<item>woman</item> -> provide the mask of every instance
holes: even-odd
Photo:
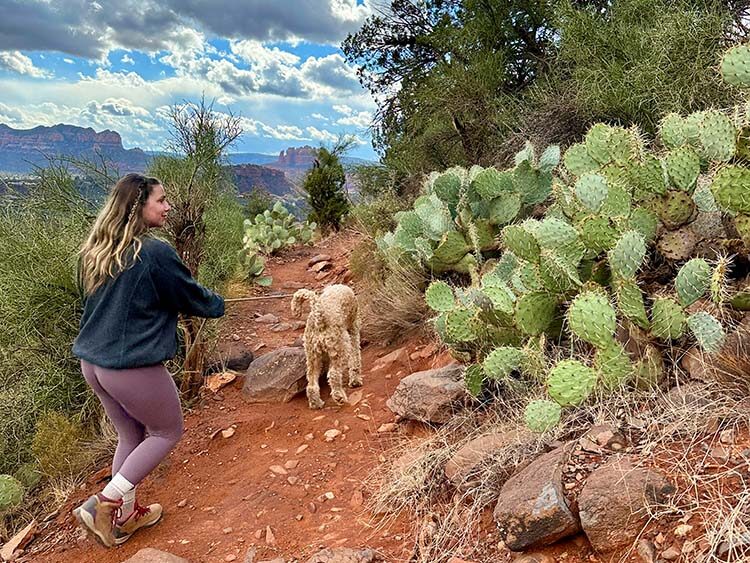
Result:
[[[215,318],[224,315],[224,301],[220,296],[198,284],[170,245],[147,235],[148,230],[165,224],[170,207],[163,187],[157,179],[129,173],[117,182],[81,250],[80,275],[85,301],[79,332],[72,351],[80,359],[84,377],[101,402],[118,435],[118,443],[112,464],[112,479],[100,493],[92,496],[73,512],[79,523],[107,548],[125,542],[137,529],[155,524],[161,518],[162,508],[158,503],[144,507],[136,501],[136,485],[164,459],[182,436],[183,424],[180,402],[175,384],[162,362],[176,354],[176,328],[178,314]]]

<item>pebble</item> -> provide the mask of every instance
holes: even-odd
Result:
[[[377,432],[382,433],[395,431],[397,427],[397,423],[384,423],[378,428]]]
[[[229,534],[233,532],[233,528],[231,527],[227,527],[222,530],[224,534]]]
[[[363,414],[357,414],[356,417],[362,420],[367,421],[371,420],[371,418],[369,415]]]
[[[305,451],[310,446],[307,444],[302,444],[302,445],[298,447],[295,453],[298,455]]]
[[[675,528],[674,533],[675,537],[684,537],[692,531],[693,527],[692,525],[685,524],[681,524]]]
[[[324,434],[325,440],[327,442],[331,442],[342,433],[340,430],[336,429],[329,429],[331,430],[327,430]]]
[[[298,466],[298,460],[291,459],[293,460],[289,460],[284,464],[284,468],[289,470],[294,469]]]
[[[183,499],[177,503],[177,507],[181,508],[186,506],[187,504],[187,499]]]
[[[228,562],[231,562],[236,560],[237,558],[238,557],[234,554],[230,554],[226,556],[224,560]]]
[[[662,558],[668,561],[672,561],[678,559],[680,556],[680,551],[673,546],[660,553]]]
[[[275,473],[281,475],[287,475],[288,473],[285,468],[279,465],[274,465],[269,468],[273,473]]]
[[[296,485],[299,480],[298,477],[294,476],[289,476],[287,479],[288,483],[291,485]]]

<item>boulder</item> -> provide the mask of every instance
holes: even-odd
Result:
[[[285,347],[260,356],[251,363],[246,372],[242,394],[245,401],[250,403],[265,402],[288,402],[295,396],[306,389],[306,363],[304,349],[296,347]]]
[[[182,558],[169,553],[152,548],[145,548],[140,550],[130,558],[122,562],[125,563],[189,563],[187,559]]]
[[[207,366],[204,370],[204,376],[223,371],[233,371],[242,372],[246,370],[252,362],[254,358],[254,354],[243,342],[233,342],[228,345],[226,349],[213,355]]]
[[[374,563],[383,560],[378,553],[370,549],[356,550],[348,548],[334,548],[321,550],[308,559],[306,563]]]
[[[601,553],[607,553],[632,545],[636,540],[649,517],[645,507],[648,502],[662,502],[675,491],[674,486],[659,472],[653,469],[636,467],[629,456],[613,456],[603,465],[595,470],[588,478],[578,498],[579,514],[582,528],[594,549]]]
[[[447,478],[452,482],[454,486],[459,487],[465,482],[469,475],[494,453],[505,448],[516,444],[529,442],[533,438],[530,432],[520,427],[519,431],[515,430],[481,436],[472,440],[460,448],[450,459],[446,464],[444,470]]]
[[[386,404],[391,411],[403,418],[425,422],[442,423],[447,422],[453,415],[456,409],[469,398],[463,378],[464,368],[456,363],[445,367],[413,373],[400,381],[393,394]]]
[[[548,545],[580,531],[580,524],[576,515],[570,509],[564,496],[562,478],[564,467],[568,461],[573,444],[569,443],[539,457],[509,479],[502,488],[494,512],[494,519],[508,548],[514,551],[522,551],[532,547]]]

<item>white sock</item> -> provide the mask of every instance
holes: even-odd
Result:
[[[123,498],[125,494],[134,489],[135,485],[131,483],[118,472],[105,487],[101,494],[111,500],[117,501]]]
[[[136,496],[136,489],[135,487],[124,494],[122,498],[123,502],[121,509],[121,520],[125,520],[134,511],[134,507]]]

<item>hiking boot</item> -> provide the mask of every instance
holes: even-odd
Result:
[[[103,546],[107,547],[111,547],[115,545],[115,539],[113,532],[115,520],[119,516],[122,503],[122,500],[114,501],[99,495],[93,495],[80,506],[73,510],[73,514],[78,522],[86,531],[90,535]]]
[[[138,529],[146,527],[152,526],[158,522],[162,515],[162,505],[154,503],[146,507],[140,506],[136,501],[133,512],[125,519],[125,521],[115,525],[113,532],[116,544],[119,545],[127,541]]]

